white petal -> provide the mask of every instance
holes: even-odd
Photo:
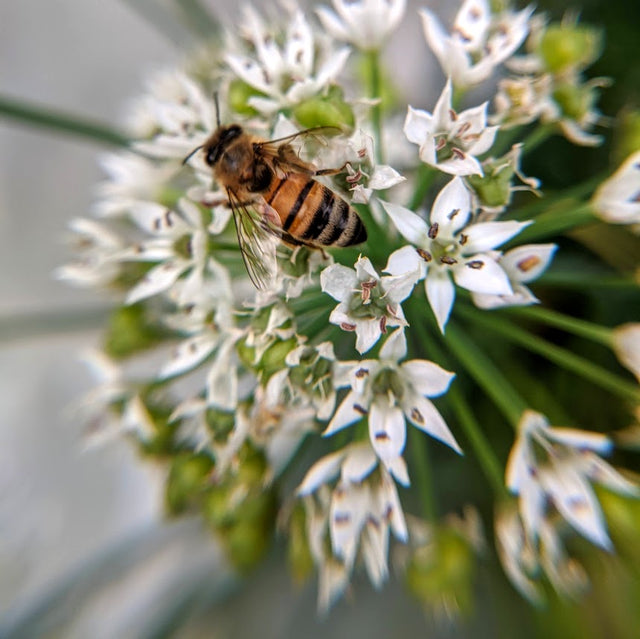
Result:
[[[427,298],[438,323],[441,332],[444,333],[444,329],[449,318],[455,297],[455,288],[451,280],[448,272],[444,269],[430,269],[425,281],[425,285]]]
[[[611,452],[613,448],[613,442],[609,437],[601,433],[590,432],[577,429],[558,427],[553,427],[546,430],[546,437],[550,440],[557,442],[576,449],[586,449],[596,451],[602,454],[607,454]]]
[[[342,465],[341,478],[344,481],[350,483],[361,483],[373,470],[378,462],[375,452],[371,447],[367,441],[362,443],[354,445],[350,447]]]
[[[405,135],[410,142],[420,145],[422,145],[429,134],[434,134],[434,126],[433,117],[428,112],[414,108],[409,106],[403,129]]]
[[[594,453],[583,454],[581,462],[581,469],[590,479],[604,486],[610,490],[622,494],[636,497],[640,496],[640,487],[633,482],[627,479],[609,464]]]
[[[355,270],[339,264],[333,264],[323,270],[320,277],[322,291],[328,294],[338,301],[344,301],[349,297],[357,285],[357,280]]]
[[[350,34],[349,32],[333,11],[323,6],[321,6],[315,10],[324,28],[334,37],[338,40],[346,41],[350,41]]]
[[[438,194],[433,205],[430,217],[431,224],[438,224],[441,232],[447,233],[447,236],[451,235],[466,224],[469,218],[472,203],[471,194],[464,184],[463,180],[458,177],[454,177]]]
[[[357,321],[356,326],[356,349],[361,355],[371,349],[381,336],[380,320],[376,318],[371,319]]]
[[[160,264],[149,271],[143,278],[129,293],[126,298],[126,305],[132,304],[166,290],[173,285],[183,272],[189,268],[190,263],[183,260],[176,260]]]
[[[491,21],[491,13],[486,0],[465,0],[458,12],[454,23],[453,32],[469,50],[474,51],[481,49],[484,45],[487,31]]]
[[[487,152],[492,146],[500,126],[492,126],[484,128],[474,143],[467,148],[467,152],[475,156],[479,156]]]
[[[407,350],[406,338],[404,333],[404,329],[400,328],[395,331],[387,338],[380,351],[380,360],[389,360],[396,362],[402,359],[406,356]]]
[[[410,480],[406,463],[402,456],[397,456],[399,457],[385,461],[385,467],[402,486],[410,486]]]
[[[329,482],[337,476],[347,451],[343,449],[328,455],[322,458],[313,465],[307,472],[299,487],[297,488],[296,493],[301,496],[307,495],[315,491],[321,485]]]
[[[216,340],[211,334],[201,334],[190,338],[179,344],[174,353],[172,359],[161,368],[159,375],[161,379],[180,374],[195,367],[205,359],[214,349],[216,345]]]
[[[504,271],[491,257],[486,254],[479,254],[471,257],[463,263],[457,265],[452,269],[455,282],[460,286],[468,290],[480,293],[500,295],[511,295],[512,289],[508,277]]]
[[[322,614],[327,613],[329,609],[342,595],[349,584],[349,572],[343,564],[335,560],[331,559],[320,564],[319,571],[318,598],[318,611]]]
[[[447,159],[439,162],[435,166],[443,172],[460,177],[474,175],[484,176],[482,167],[479,161],[474,156],[464,152],[462,156],[454,155]]]
[[[446,392],[455,374],[448,371],[431,361],[415,359],[401,364],[401,370],[409,379],[415,390],[423,396],[434,397],[441,395]]]
[[[389,459],[393,459],[402,454],[406,441],[406,429],[404,415],[398,406],[389,406],[384,397],[381,401],[377,401],[372,405],[369,417],[369,431],[371,443],[377,455],[383,462]]]
[[[406,180],[407,179],[389,165],[377,165],[368,182],[367,186],[372,189],[376,190],[389,188]]]
[[[640,380],[640,323],[634,322],[630,322],[616,328],[613,332],[613,349],[620,363],[632,372]]]
[[[381,200],[380,202],[398,230],[408,241],[419,246],[427,236],[428,231],[428,227],[425,221],[419,216],[403,206],[394,203],[386,202]]]
[[[533,222],[502,221],[504,222],[489,222],[477,223],[469,226],[465,231],[467,239],[464,245],[464,253],[467,255],[472,255],[476,253],[482,253],[496,248],[516,235],[524,228]]]
[[[359,403],[363,401],[360,396],[351,391],[344,399],[327,428],[321,435],[327,437],[361,419],[367,411],[367,406]]]
[[[453,89],[451,79],[448,78],[446,83],[433,111],[433,118],[435,125],[435,131],[447,131],[451,128],[452,120],[452,95]]]
[[[384,272],[394,275],[403,275],[409,273],[416,273],[416,282],[424,276],[425,264],[424,260],[420,258],[416,250],[413,246],[408,245],[394,251],[389,257]]]
[[[461,449],[448,427],[445,421],[432,403],[428,400],[417,394],[412,393],[403,400],[403,409],[406,416],[411,422],[415,426],[426,433],[446,444],[459,454],[463,454]]]
[[[550,263],[557,248],[557,244],[531,244],[517,247],[508,251],[500,260],[501,265],[509,275],[511,280],[522,282],[529,282],[538,278],[546,269]]]

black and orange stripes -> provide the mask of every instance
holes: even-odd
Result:
[[[334,193],[327,187],[307,175],[299,173],[293,173],[283,178],[274,177],[268,188],[263,194],[265,200],[279,215],[283,230],[292,238],[301,244],[312,246],[350,246],[366,241],[366,229],[354,209],[350,207],[346,201]]]

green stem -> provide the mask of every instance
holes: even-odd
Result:
[[[181,11],[186,25],[190,28],[192,32],[200,37],[204,40],[210,40],[220,33],[220,23],[212,17],[212,16],[202,5],[198,0],[173,0]]]
[[[431,166],[421,163],[416,171],[415,180],[415,186],[414,191],[408,204],[408,208],[413,211],[416,211],[422,204],[432,184],[438,173],[438,171]]]
[[[536,218],[533,224],[522,231],[517,237],[517,243],[521,244],[546,237],[552,235],[556,235],[574,228],[592,223],[596,221],[593,215],[591,205],[587,202],[575,208],[567,210],[552,210],[542,214]]]
[[[409,427],[409,435],[411,454],[413,463],[412,470],[414,477],[414,485],[417,485],[420,496],[424,518],[431,522],[435,522],[437,518],[438,513],[434,489],[432,469],[432,462],[430,458],[425,434],[417,428]]]
[[[581,287],[592,289],[630,289],[637,293],[638,283],[630,278],[618,277],[620,276],[594,274],[589,272],[559,271],[554,268],[552,271],[547,271],[537,280],[540,285],[566,287],[570,288]]]
[[[44,128],[56,132],[85,138],[100,143],[123,147],[127,147],[130,141],[127,137],[118,131],[106,125],[82,118],[73,114],[65,113],[18,99],[0,95],[0,117],[5,117],[26,125]]]
[[[378,164],[383,163],[384,152],[383,147],[382,122],[381,85],[380,62],[379,51],[373,50],[366,53],[369,72],[369,96],[378,101],[372,108],[372,122],[375,142],[376,154],[376,160]]]
[[[539,125],[523,140],[523,153],[528,153],[532,151],[549,138],[555,131],[555,125],[551,124]]]
[[[70,311],[66,309],[61,311],[52,310],[14,315],[0,318],[0,342],[11,342],[21,339],[28,339],[47,338],[58,335],[88,330],[96,330],[104,327],[110,311],[104,308],[95,309],[79,309]]]
[[[501,318],[497,317],[495,313],[490,315],[469,307],[460,306],[459,313],[466,316],[476,324],[498,333],[504,338],[548,359],[559,366],[574,373],[619,396],[635,403],[640,402],[640,390],[636,384],[631,383],[586,359],[526,331]]]
[[[502,309],[506,313],[523,316],[543,323],[547,325],[556,327],[578,336],[594,341],[608,347],[612,346],[612,330],[608,328],[566,315],[553,310],[537,306],[516,306]]]
[[[489,358],[466,333],[450,321],[447,327],[444,340],[458,360],[479,386],[484,389],[514,428],[518,425],[522,414],[528,405],[512,386],[504,375]]]

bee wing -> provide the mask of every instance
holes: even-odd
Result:
[[[277,230],[266,222],[258,212],[240,201],[232,190],[227,190],[229,201],[232,211],[239,245],[242,257],[249,276],[253,284],[260,290],[266,290],[271,286],[275,279],[277,272],[276,252],[279,240]]]
[[[316,167],[311,163],[305,162],[299,157],[299,153],[290,143],[295,139],[309,136],[321,140],[323,135],[340,132],[341,128],[330,126],[321,126],[308,129],[280,138],[256,143],[254,147],[257,155],[260,156],[274,168],[283,172],[294,172],[312,175],[316,173]]]

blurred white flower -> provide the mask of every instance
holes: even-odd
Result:
[[[246,7],[243,17],[244,36],[251,45],[251,50],[245,52],[242,45],[235,47],[239,51],[226,54],[225,61],[236,76],[261,94],[249,97],[247,104],[263,114],[269,115],[283,108],[289,108],[319,93],[334,81],[343,68],[349,54],[349,47],[343,47],[334,51],[321,43],[315,36],[303,13],[295,9],[290,17],[282,45],[258,13],[252,7]]]
[[[629,495],[639,495],[640,491],[634,484],[626,479],[595,453],[608,454],[614,445],[606,435],[567,428],[551,427],[544,416],[528,409],[523,415],[518,426],[518,436],[510,454],[506,471],[506,482],[509,489],[519,497],[520,512],[527,535],[534,541],[540,536],[546,514],[551,504],[574,529],[593,543],[607,549],[611,548],[611,542],[606,530],[605,520],[589,481],[594,481],[602,484],[613,491]]]
[[[594,195],[591,202],[595,212],[604,221],[615,224],[633,224],[640,230],[640,150],[627,157],[625,161],[611,177],[602,183]]]
[[[461,7],[455,19],[451,34],[446,33],[435,14],[426,8],[420,10],[425,36],[430,47],[436,56],[445,74],[450,77],[456,87],[465,87],[477,84],[487,79],[497,65],[503,62],[515,52],[525,39],[529,30],[528,21],[534,9],[530,7],[518,12],[507,11],[493,15],[487,0],[466,0]]]
[[[325,29],[336,39],[351,43],[361,50],[367,51],[380,49],[387,39],[391,32],[395,30],[402,18],[406,7],[406,0],[332,0],[335,12],[325,6],[315,9]]]
[[[628,323],[614,329],[612,335],[613,345],[613,349],[619,361],[635,375],[640,383],[640,323]]]
[[[452,106],[452,85],[449,78],[437,102],[432,114],[409,106],[404,126],[404,133],[410,142],[419,145],[419,154],[421,161],[446,173],[459,176],[474,175],[483,175],[482,167],[476,156],[487,152],[492,145],[499,127],[495,126],[487,126],[487,103],[457,113]]]
[[[397,204],[383,202],[383,206],[399,231],[412,245],[397,250],[390,257],[385,271],[397,277],[413,274],[415,281],[424,278],[427,298],[443,333],[455,300],[455,287],[451,277],[461,287],[480,294],[498,296],[512,296],[513,292],[507,272],[497,260],[493,249],[510,239],[530,223],[512,221],[472,223],[471,216],[472,197],[461,178],[455,177],[443,188],[436,198],[431,212],[429,224],[413,212]]]

